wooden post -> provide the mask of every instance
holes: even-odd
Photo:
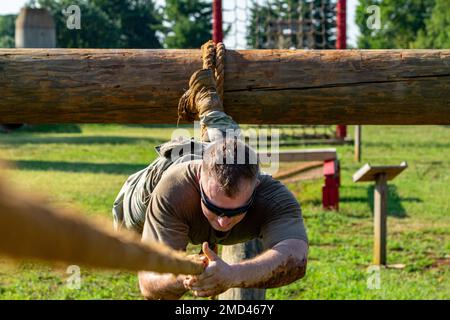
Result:
[[[355,126],[354,141],[354,157],[355,161],[360,162],[361,162],[361,141],[362,127],[361,125],[357,125]]]
[[[222,251],[222,259],[229,263],[236,263],[245,260],[250,259],[256,256],[262,252],[262,244],[259,239],[256,239],[243,243],[230,246],[223,246]],[[265,289],[232,288],[223,293],[219,295],[219,300],[265,300]]]
[[[449,124],[450,114],[450,91],[444,89],[450,87],[450,50],[245,50],[239,51],[227,50],[225,71],[224,98],[227,113],[239,123],[260,124],[329,124],[344,123],[348,125],[359,124]],[[177,103],[187,87],[191,74],[202,66],[200,50],[82,49],[0,49],[0,120],[6,123],[177,123]]]
[[[374,236],[373,261],[375,265],[386,265],[387,260],[386,255],[387,220],[388,208],[388,189],[387,182],[392,180],[403,171],[407,168],[407,164],[405,160],[398,166],[373,166],[367,164],[360,168],[353,176],[353,182],[362,182],[375,181],[374,196]]]
[[[376,178],[376,182],[374,192],[374,265],[386,265],[386,246],[387,224],[387,211],[388,195],[387,178],[386,173],[379,173]]]

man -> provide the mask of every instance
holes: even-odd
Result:
[[[289,190],[279,182],[260,172],[255,152],[237,138],[223,139],[224,133],[227,129],[239,130],[239,126],[224,111],[216,90],[214,77],[211,69],[203,69],[194,73],[190,80],[189,89],[180,100],[179,113],[187,118],[198,115],[201,123],[203,144],[192,141],[173,141],[158,148],[160,157],[148,167],[129,178],[116,199],[113,210],[116,228],[122,226],[142,233],[142,241],[160,241],[177,250],[185,251],[188,243],[201,244],[204,255],[199,257],[206,267],[204,272],[199,276],[163,274],[143,271],[139,273],[139,283],[142,294],[149,299],[177,299],[190,289],[195,295],[205,297],[219,294],[230,288],[269,288],[283,286],[303,277],[306,271],[308,246],[300,206]],[[230,265],[223,261],[211,248],[218,244],[229,245],[243,242],[256,238],[261,238],[265,251],[253,259]],[[187,145],[195,149],[188,153],[179,152]]]

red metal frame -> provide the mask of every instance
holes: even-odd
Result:
[[[337,30],[336,49],[346,49],[346,10],[346,0],[338,0],[336,10],[336,24]],[[347,134],[347,129],[346,125],[338,125],[336,128],[336,137],[340,139],[345,139]]]
[[[324,209],[337,210],[339,209],[339,198],[340,176],[340,168],[339,161],[336,159],[332,160],[328,160],[324,162],[323,170],[324,178],[325,178],[324,185],[322,188],[322,203]]]
[[[222,0],[213,0],[213,40],[216,44],[223,41],[223,37],[222,16]]]

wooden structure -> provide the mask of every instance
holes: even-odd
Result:
[[[227,50],[225,60],[224,104],[227,112],[239,123],[288,124],[448,124],[450,117],[450,50],[245,50],[239,51]],[[3,123],[175,123],[177,119],[177,107],[179,99],[187,87],[190,74],[202,66],[200,50],[78,49],[0,49],[0,118]]]
[[[16,48],[52,48],[56,47],[56,32],[54,20],[48,11],[42,8],[31,8],[24,7],[21,10],[16,20],[15,35],[15,44]]]
[[[362,131],[362,127],[361,125],[357,125],[355,126],[354,139],[354,160],[357,162],[361,162],[361,145]]]
[[[373,263],[376,265],[386,265],[386,249],[387,227],[388,201],[388,191],[387,182],[392,180],[404,170],[408,167],[406,162],[402,162],[399,166],[372,166],[368,164],[365,165],[353,175],[353,182],[364,182],[375,181],[374,204],[374,254]]]
[[[323,162],[323,167],[324,185],[322,188],[322,200],[323,208],[327,209],[338,210],[339,208],[339,197],[340,175],[340,167],[336,149],[332,148],[327,149],[311,149],[289,150],[281,150],[278,154],[278,162],[314,162],[319,161]]]

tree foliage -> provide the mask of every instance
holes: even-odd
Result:
[[[150,0],[35,0],[28,4],[48,9],[55,21],[58,47],[75,48],[162,48],[161,43],[157,36],[157,31],[161,29],[162,18],[155,6],[154,1]],[[66,24],[67,18],[61,11],[67,8],[71,5],[79,5],[81,12],[81,29],[69,29]]]
[[[211,1],[197,0],[167,0],[164,9],[164,17],[165,29],[164,27],[165,38],[164,43],[167,48],[198,48],[212,37],[212,8]]]
[[[358,47],[364,49],[392,49],[396,48],[401,49],[405,49],[413,47],[420,32],[426,31],[426,24],[429,20],[436,0],[360,0],[357,9],[355,19],[360,31],[360,35],[358,39]],[[370,29],[367,25],[367,20],[371,14],[367,12],[367,8],[372,5],[378,5],[380,9],[381,29]],[[444,0],[443,2],[448,2],[448,0]],[[447,9],[447,16],[449,12]]]
[[[450,49],[450,1],[446,0],[436,0],[436,2],[430,17],[426,21],[426,27],[419,31],[417,39],[412,46],[415,48],[425,48],[446,49]]]
[[[15,21],[17,16],[15,15],[3,15],[1,16],[0,17],[0,48],[14,48],[15,46],[15,41],[14,37],[15,33]]]

